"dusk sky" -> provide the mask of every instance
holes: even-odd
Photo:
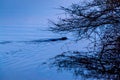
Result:
[[[13,26],[24,25],[42,25],[47,23],[47,19],[53,19],[57,16],[59,16],[60,12],[61,11],[54,8],[59,8],[59,6],[67,6],[71,4],[71,3],[75,3],[79,1],[80,0],[0,0],[0,26],[11,26],[15,25]]]

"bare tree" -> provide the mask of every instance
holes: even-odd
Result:
[[[67,13],[68,17],[61,19],[59,19],[59,21],[55,23],[56,22],[53,22],[54,26],[55,27],[51,27],[51,30],[54,32],[71,32],[76,33],[78,39],[83,39],[85,38],[95,40],[97,41],[93,41],[94,44],[99,43],[101,44],[97,45],[98,46],[102,46],[99,48],[103,49],[101,48],[107,43],[111,44],[111,39],[115,42],[118,37],[119,39],[120,35],[120,0],[94,0],[92,1],[87,3],[83,5],[76,4],[70,5],[72,6],[68,8],[62,7],[60,8],[63,10]],[[96,37],[95,35],[97,35],[97,40],[95,39]],[[98,49],[97,47],[96,49]]]
[[[54,25],[54,27],[50,27],[51,31],[56,32],[71,32],[76,33],[77,37],[79,40],[87,38],[88,39],[92,40],[92,44],[94,44],[96,45],[92,47],[96,49],[97,50],[93,50],[98,54],[94,56],[93,57],[94,53],[91,58],[91,56],[86,56],[80,55],[74,56],[67,56],[67,58],[65,54],[60,55],[55,57],[55,61],[56,62],[52,63],[58,66],[63,65],[64,69],[67,66],[70,68],[70,62],[72,66],[72,67],[77,64],[77,66],[81,66],[81,65],[85,67],[89,70],[96,70],[96,72],[104,74],[115,75],[114,77],[109,77],[115,80],[119,80],[120,78],[120,71],[119,73],[120,67],[120,0],[92,0],[91,2],[87,2],[83,4],[85,5],[79,4],[72,4],[69,8],[61,7],[61,9],[65,11],[66,14],[67,12],[68,17],[64,18],[60,18],[58,22],[52,22]],[[89,51],[88,54],[90,53]],[[79,56],[79,58],[77,57]],[[69,64],[67,65],[65,64]],[[65,60],[66,59],[68,60]],[[74,62],[71,62],[72,61]]]
[[[86,37],[90,37],[93,34],[97,32],[95,31],[99,29],[100,28],[104,28],[108,27],[108,28],[112,26],[114,27],[119,26],[120,18],[120,1],[118,0],[114,0],[114,2],[107,2],[109,1],[113,1],[111,0],[94,0],[94,1],[90,3],[86,3],[85,5],[74,4],[69,8],[61,7],[61,9],[65,11],[66,14],[67,12],[68,17],[61,19],[56,23],[54,23],[55,27],[51,27],[51,30],[55,32],[73,32],[77,33],[77,36],[78,34],[80,38]],[[102,29],[101,31],[103,32],[104,30]]]

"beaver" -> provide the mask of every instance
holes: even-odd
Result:
[[[61,37],[63,38],[51,39],[48,40],[50,41],[56,41],[63,40],[67,40],[69,38],[65,37]]]

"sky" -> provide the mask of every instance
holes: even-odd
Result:
[[[0,0],[0,26],[14,26],[12,25],[16,26],[25,25],[23,26],[27,25],[25,26],[34,25],[43,25],[47,24],[48,20],[49,19],[53,19],[57,17],[55,16],[59,16],[59,14],[61,14],[60,10],[59,10],[55,8],[59,8],[59,6],[66,6],[66,7],[73,3],[76,3],[80,1],[78,0]]]

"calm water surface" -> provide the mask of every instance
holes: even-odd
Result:
[[[18,42],[16,41],[27,41],[40,39],[44,39],[55,38],[63,36],[63,35],[54,34],[48,31],[44,31],[46,30],[46,28],[35,26],[14,26],[1,26],[0,29],[0,42],[7,41],[12,41],[11,43],[1,44],[0,45],[0,80],[74,80],[75,78],[71,72],[64,72],[66,71],[60,72],[53,68],[49,68],[49,66],[41,64],[43,63],[43,62],[48,60],[49,58],[53,57],[58,54],[62,53],[63,51],[74,50],[78,50],[81,48],[69,40],[65,41],[49,42],[30,43]],[[80,77],[79,79],[81,80]]]

